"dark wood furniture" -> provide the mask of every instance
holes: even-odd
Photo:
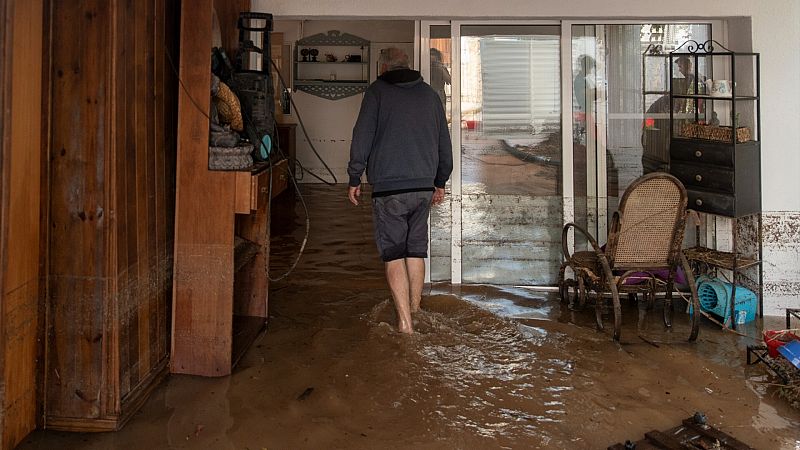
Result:
[[[188,92],[179,98],[177,182],[173,295],[172,372],[209,376],[229,375],[233,366],[266,323],[268,292],[267,266],[269,249],[268,219],[269,192],[275,195],[284,190],[288,180],[287,161],[277,159],[257,165],[250,170],[234,172],[208,171],[208,119],[204,113],[209,104],[212,4],[212,0],[199,0],[183,7],[181,41],[181,75]],[[221,6],[216,4],[223,37],[234,35],[238,11],[248,11],[249,1],[224,5],[225,14],[220,14]],[[199,104],[200,108],[193,104],[189,96]]]
[[[696,211],[731,217],[739,217],[761,212],[760,179],[760,144],[753,141],[735,144],[674,137],[671,146],[671,165],[670,172],[683,182],[687,188],[690,207]]]
[[[44,113],[48,131],[42,189],[42,270],[46,271],[41,293],[42,355],[38,362],[42,370],[40,385],[42,409],[38,415],[44,428],[74,431],[109,431],[119,429],[134,414],[168,371],[175,191],[175,159],[178,82],[168,58],[176,58],[179,50],[179,5],[161,0],[122,3],[93,0],[84,2],[49,2],[46,56],[49,104]]]
[[[723,252],[699,246],[699,228],[697,246],[685,252],[696,267],[717,274],[717,269],[730,269],[735,284],[744,269],[758,265],[760,290],[761,269],[757,257],[747,257],[738,253],[738,232],[735,219],[757,214],[759,237],[761,226],[760,102],[760,55],[756,53],[730,51],[715,41],[698,42],[689,41],[669,54],[670,79],[674,79],[672,69],[677,59],[686,59],[691,62],[694,72],[690,86],[678,89],[673,82],[670,87],[670,121],[671,127],[670,172],[686,185],[689,202],[688,207],[698,212],[733,218],[732,252]],[[729,79],[731,91],[727,95],[711,90],[714,79]],[[735,329],[735,289],[731,289],[731,326]],[[675,118],[675,110],[686,110],[692,116],[688,121]]]
[[[42,111],[42,100],[48,98],[48,76],[41,70],[49,44],[41,31],[47,27],[44,13],[50,2],[31,0],[23,2],[0,2],[0,119],[0,409],[0,448],[13,449],[35,427],[41,416],[36,386],[40,384],[43,319],[41,315],[44,293],[42,287],[46,266],[40,265],[40,254],[45,246],[39,238],[48,228],[41,199],[45,197],[47,182],[41,182],[40,175],[48,159],[42,150],[47,133],[42,133],[47,120]]]

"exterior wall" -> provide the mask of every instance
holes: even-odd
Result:
[[[726,32],[728,45],[732,50],[761,52],[762,202],[764,225],[763,245],[765,296],[764,313],[777,314],[787,306],[800,307],[800,295],[797,288],[800,281],[800,236],[788,225],[800,215],[800,150],[800,127],[795,126],[800,117],[800,28],[800,3],[794,0],[773,0],[767,4],[745,0],[714,0],[703,2],[680,0],[658,4],[628,0],[608,3],[585,0],[554,2],[515,0],[500,3],[477,0],[446,0],[438,2],[411,0],[402,3],[385,0],[356,2],[339,0],[321,3],[311,0],[253,0],[253,10],[273,13],[276,18],[301,18],[324,17],[328,19],[341,18],[486,19],[553,19],[599,21],[610,20],[726,20],[728,25]]]

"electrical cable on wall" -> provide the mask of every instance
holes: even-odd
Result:
[[[332,183],[323,179],[307,169],[300,165],[301,169],[318,179],[324,183],[331,186],[339,182],[338,181],[334,173],[317,151],[311,139],[308,134],[300,113],[300,112],[295,103],[291,94],[288,97],[291,104],[294,108],[302,131],[312,150],[324,167],[332,177],[334,181]],[[270,59],[270,62],[276,73],[284,89],[290,89],[283,77],[274,61]]]

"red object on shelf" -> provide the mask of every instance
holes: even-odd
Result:
[[[800,337],[793,333],[787,331],[777,330],[766,330],[764,333],[764,341],[768,348],[769,357],[778,358],[778,348],[794,340],[800,340]]]
[[[467,129],[470,130],[475,130],[477,126],[477,121],[475,120],[466,120],[464,121]]]

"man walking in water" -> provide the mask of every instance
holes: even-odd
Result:
[[[396,47],[381,52],[380,59],[381,74],[365,93],[357,121],[354,127],[348,168],[349,180],[348,198],[355,205],[359,205],[361,176],[366,167],[368,181],[373,187],[372,201],[376,243],[385,265],[386,275],[398,315],[398,330],[403,333],[413,333],[411,314],[419,309],[425,274],[424,258],[428,256],[427,224],[430,205],[441,203],[445,194],[444,187],[452,171],[452,154],[450,137],[444,110],[438,95],[422,78],[419,72],[410,69],[407,55]]]

